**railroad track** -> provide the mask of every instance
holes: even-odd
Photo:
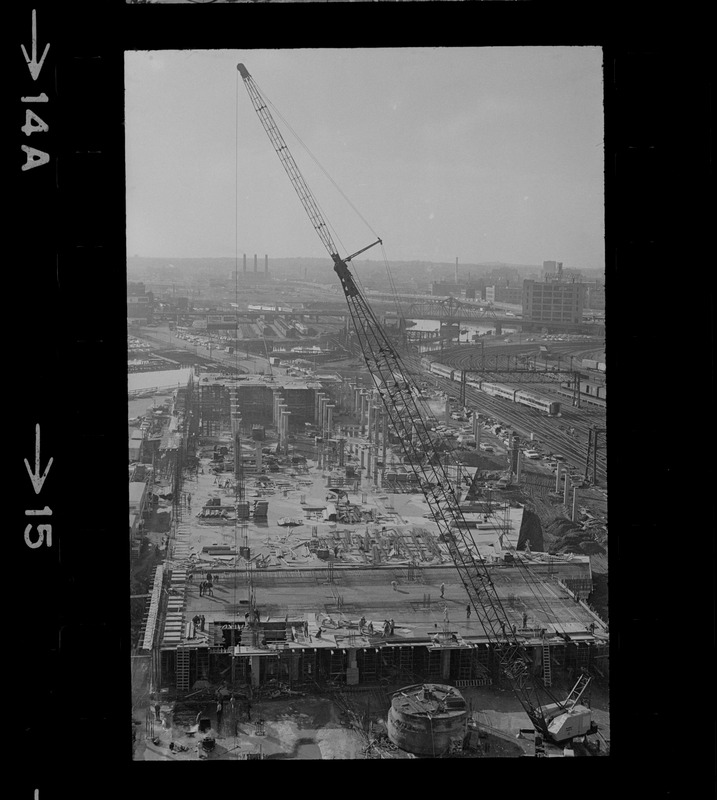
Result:
[[[481,354],[482,347],[475,345],[464,345],[445,349],[438,356],[438,361],[460,369],[468,370],[477,368],[480,362],[475,358]],[[552,355],[571,357],[576,360],[587,358],[604,357],[604,346],[591,343],[560,343],[548,342],[548,346]],[[492,355],[525,355],[538,352],[541,342],[522,344],[503,344],[499,343],[489,344],[485,349]]]
[[[488,415],[510,425],[528,439],[532,433],[553,452],[563,455],[569,464],[582,472],[585,468],[589,431],[592,426],[604,427],[605,413],[598,409],[577,409],[564,405],[561,418],[551,418],[535,410],[500,398],[489,396],[470,387],[466,387],[467,404],[478,409],[480,413]],[[597,480],[604,483],[607,479],[606,441],[602,437],[596,460]],[[456,394],[456,383],[431,373],[430,380],[448,394]],[[416,358],[407,360],[417,373],[425,374]],[[531,389],[535,390],[535,385],[531,385]]]

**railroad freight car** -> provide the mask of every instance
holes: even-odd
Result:
[[[581,364],[581,368],[588,370],[596,371],[601,372],[606,372],[606,366],[605,362],[598,362],[597,360],[587,359],[582,359]]]

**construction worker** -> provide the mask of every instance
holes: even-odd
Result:
[[[470,604],[467,604],[466,609],[466,618],[469,619],[470,619],[471,615],[471,609]]]
[[[446,584],[442,583],[440,589],[440,598],[443,599],[444,597],[445,589],[445,585]]]

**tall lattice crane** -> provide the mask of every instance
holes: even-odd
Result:
[[[347,301],[351,317],[367,366],[394,430],[400,438],[407,460],[421,479],[421,487],[432,515],[486,635],[493,644],[502,673],[506,676],[536,730],[549,740],[559,743],[595,730],[589,710],[578,703],[591,678],[582,675],[566,700],[560,701],[531,673],[532,660],[514,632],[486,565],[473,541],[446,469],[440,461],[429,466],[422,457],[433,450],[431,435],[418,409],[416,398],[419,393],[397,351],[361,292],[348,266],[352,258],[379,243],[380,239],[352,255],[341,258],[323,215],[270,112],[267,103],[245,66],[240,63],[237,68],[243,80],[255,110],[313,226],[331,257]]]

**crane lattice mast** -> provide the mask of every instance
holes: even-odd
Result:
[[[417,407],[417,390],[408,377],[409,371],[361,292],[347,263],[358,254],[381,242],[380,240],[345,258],[340,256],[323,215],[274,121],[266,103],[249,72],[242,63],[238,68],[258,116],[313,226],[331,257],[346,298],[352,320],[367,367],[395,432],[400,439],[408,460],[421,480],[421,487],[432,515],[486,635],[494,646],[502,674],[506,676],[536,729],[550,739],[548,722],[541,710],[540,693],[544,692],[557,707],[567,710],[569,705],[556,699],[531,673],[531,660],[524,646],[513,631],[510,619],[502,604],[485,562],[474,543],[451,481],[442,463],[425,464],[425,455],[434,449],[431,435]]]

